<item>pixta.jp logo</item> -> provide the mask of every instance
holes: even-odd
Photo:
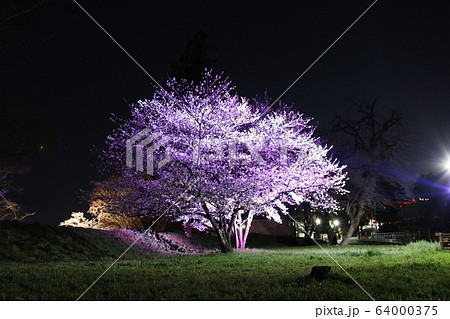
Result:
[[[189,160],[194,167],[198,167],[200,163],[227,162],[231,165],[258,165],[265,166],[267,160],[276,161],[281,165],[287,165],[288,155],[288,145],[283,141],[279,141],[271,139],[266,139],[262,141],[256,141],[246,140],[242,141],[229,139],[213,138],[194,139],[187,142],[183,142],[176,144],[179,145],[172,150],[172,144],[173,140],[177,140],[161,133],[153,133],[148,129],[144,129],[130,138],[126,142],[126,166],[130,168],[135,167],[137,171],[143,172],[145,167],[146,174],[154,175],[155,170],[159,169],[168,164],[171,160],[171,153],[178,155],[182,155],[181,158]],[[263,154],[270,154],[270,158],[264,158]]]
[[[171,151],[170,146],[166,146],[165,149],[164,158],[155,163],[155,151],[159,149],[171,140],[170,138],[158,133],[151,134],[150,129],[144,129],[130,138],[126,142],[126,166],[132,168],[134,162],[137,171],[144,172],[144,162],[145,164],[145,170],[147,174],[154,175],[155,169],[159,169],[171,161]],[[135,148],[135,154],[133,151]]]

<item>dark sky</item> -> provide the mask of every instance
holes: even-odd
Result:
[[[128,104],[142,98],[150,98],[154,92],[153,83],[121,50],[73,1],[45,1],[43,5],[0,26],[0,93],[17,105],[34,109],[41,122],[39,130],[52,130],[55,138],[50,156],[34,161],[32,172],[22,181],[25,188],[20,197],[37,215],[28,220],[54,224],[67,218],[71,212],[84,208],[77,198],[77,190],[89,188],[89,181],[99,178],[94,168],[95,158],[90,151],[93,145],[100,146],[114,126],[109,119],[110,112],[125,118],[129,113]],[[252,97],[266,90],[273,99],[279,96],[373,1],[244,1],[90,1],[78,1],[160,84],[165,82],[171,63],[179,58],[188,39],[200,29],[207,32],[213,45],[212,56],[218,61],[214,68],[228,75],[241,95]],[[356,100],[377,100],[382,110],[401,109],[409,132],[407,138],[414,147],[404,167],[418,173],[432,171],[450,141],[450,6],[447,1],[380,1],[281,99],[287,104],[294,103],[299,111],[319,121],[319,129],[326,129],[333,114],[346,112],[349,98]],[[1,6],[3,19],[14,5],[6,0]]]

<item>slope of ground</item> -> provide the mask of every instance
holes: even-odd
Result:
[[[6,261],[31,262],[99,260],[117,257],[136,240],[135,246],[123,257],[130,259],[148,255],[154,253],[203,253],[215,248],[210,238],[197,237],[193,239],[188,239],[183,235],[174,233],[160,234],[149,234],[141,238],[141,233],[136,231],[122,229],[118,230],[99,230],[79,228],[48,226],[35,223],[31,224],[2,221],[0,225],[0,260]]]

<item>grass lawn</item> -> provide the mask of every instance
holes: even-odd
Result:
[[[229,254],[213,253],[205,255],[135,255],[114,265],[96,285],[84,295],[83,300],[369,300],[368,296],[319,248],[299,248],[259,250],[236,252]],[[335,259],[377,300],[450,300],[450,253],[436,251],[437,244],[420,242],[404,246],[373,246],[325,247]],[[112,259],[96,261],[81,261],[23,262],[0,261],[0,300],[75,300],[111,263]],[[322,281],[309,278],[308,275],[314,265],[332,266],[329,276]]]

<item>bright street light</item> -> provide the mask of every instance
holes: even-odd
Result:
[[[340,223],[339,220],[334,220],[333,223],[334,226],[339,226]]]
[[[315,223],[318,224],[316,225],[321,224],[321,219],[320,218],[316,218]]]
[[[450,157],[448,157],[444,164],[444,168],[449,171],[450,171]]]

